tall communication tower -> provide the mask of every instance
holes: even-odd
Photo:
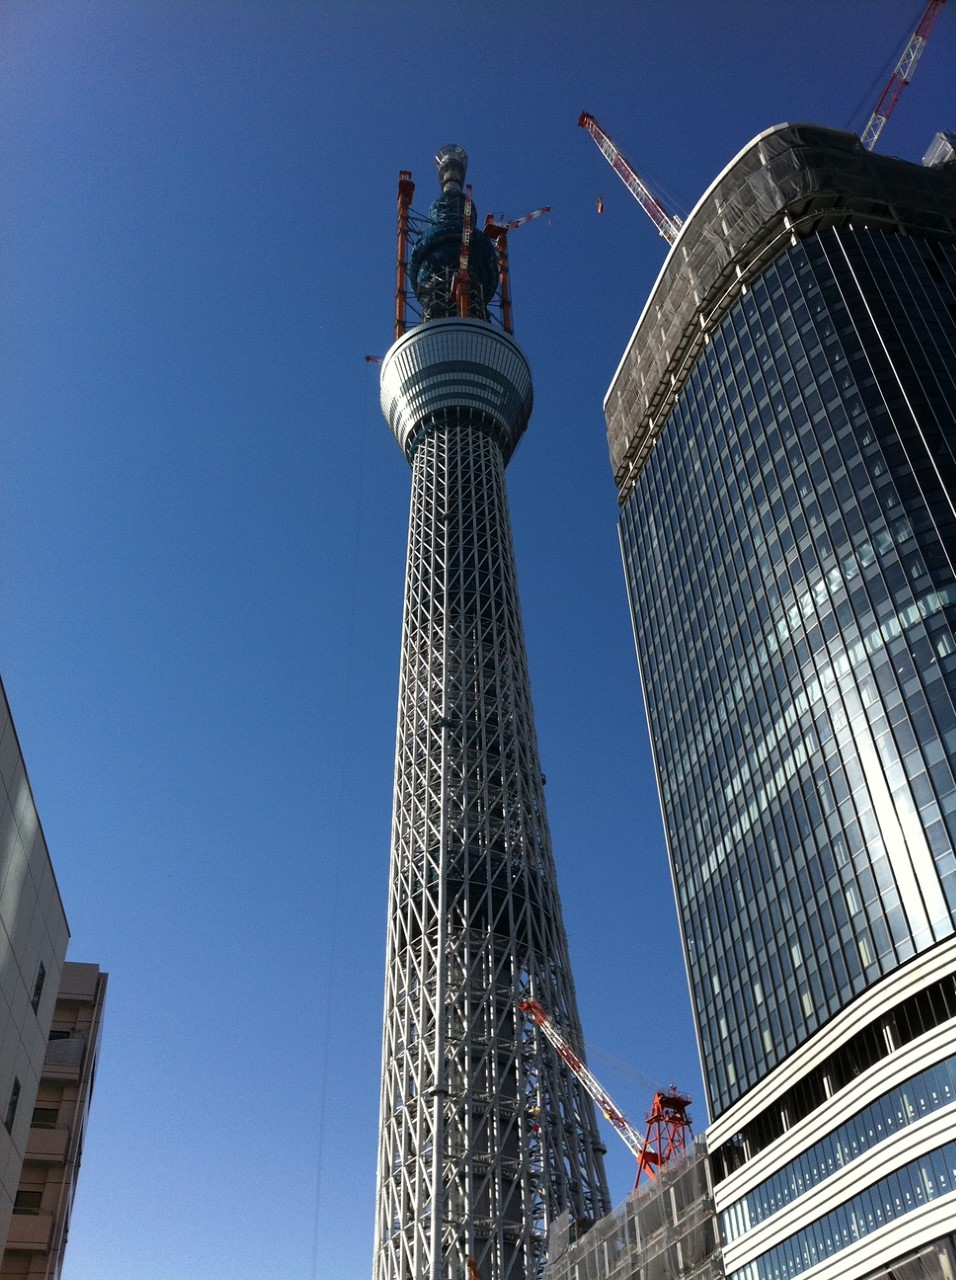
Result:
[[[476,1269],[482,1280],[530,1280],[541,1273],[549,1221],[565,1210],[578,1220],[594,1220],[610,1208],[592,1100],[518,1003],[532,997],[547,1007],[570,1040],[580,1045],[580,1028],[556,883],[535,732],[503,473],[531,415],[532,387],[528,363],[512,337],[488,318],[500,275],[495,245],[476,226],[463,149],[448,145],[436,157],[441,188],[416,243],[408,228],[412,175],[402,171],[399,192],[399,293],[410,283],[422,321],[399,335],[381,365],[381,404],[389,425],[413,470],[403,627],[390,881],[374,1280],[463,1280]]]

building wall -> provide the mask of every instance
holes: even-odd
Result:
[[[712,1107],[718,1115],[871,984],[952,933],[956,903],[956,723],[955,428],[956,321],[942,272],[956,282],[956,249],[887,233],[832,229],[799,242],[764,271],[715,329],[622,513],[621,528],[654,741]],[[890,333],[873,315],[893,316]]]
[[[717,1209],[722,1213],[727,1273],[739,1280],[775,1275],[863,1276],[894,1255],[945,1239],[956,1227],[956,853],[956,175],[866,154],[854,136],[808,126],[782,126],[753,141],[706,192],[674,247],[608,395],[609,436],[622,505],[620,535],[711,1115]]]
[[[0,685],[0,1241],[6,1241],[30,1125],[68,938],[67,924],[5,693]]]
[[[28,1277],[32,1280],[58,1280],[62,1266],[96,1072],[107,980],[96,964],[65,963],[19,1181],[7,1246],[0,1263],[0,1280]]]

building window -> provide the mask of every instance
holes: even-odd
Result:
[[[953,1191],[953,1170],[956,1159],[956,1144],[950,1143],[938,1149],[926,1153],[809,1224],[730,1275],[728,1280],[761,1280],[768,1275],[794,1277],[836,1254],[842,1249],[925,1204]]]
[[[721,1215],[721,1227],[726,1243],[735,1240],[866,1153],[889,1136],[956,1101],[956,1055],[928,1068],[891,1089],[848,1118],[844,1123],[782,1167],[734,1203]],[[719,1149],[732,1159],[739,1154],[738,1135]],[[812,1079],[809,1075],[798,1087]]]
[[[41,960],[39,967],[31,1002],[34,1012],[38,1011],[46,974],[45,967]]]
[[[22,1214],[37,1215],[40,1211],[41,1206],[42,1192],[37,1190],[19,1190],[16,1194],[13,1210],[14,1214]]]
[[[11,1133],[17,1109],[21,1088],[19,1079],[15,1077],[13,1083],[6,1113],[5,1122],[5,1128]]]
[[[58,1116],[58,1107],[38,1106],[34,1108],[31,1122],[31,1126],[35,1128],[44,1128],[46,1129],[55,1128]]]

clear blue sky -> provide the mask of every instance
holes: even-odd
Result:
[[[432,0],[4,0],[0,22],[0,410],[1,666],[72,929],[71,955],[111,972],[107,1027],[64,1280],[367,1280],[371,1251],[389,823],[409,470],[379,416],[376,368],[363,360],[391,342],[396,171],[412,168],[423,208],[434,194],[433,151],[448,141],[468,149],[477,208],[514,217],[547,203],[554,212],[511,238],[516,331],[536,373],[536,414],[508,474],[543,765],[579,1000],[589,1042],[650,1078],[702,1095],[616,540],[616,506],[604,438],[602,398],[664,255],[663,244],[575,121],[586,108],[683,213],[754,133],[789,119],[861,128],[923,0],[493,0],[473,6]],[[936,128],[956,126],[956,14],[946,11],[879,147],[918,161]],[[622,1108],[638,1121],[650,1100],[645,1086],[591,1060]],[[627,1150],[608,1135],[613,1196],[623,1198],[633,1174]]]

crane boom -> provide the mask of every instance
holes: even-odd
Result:
[[[658,1163],[656,1155],[647,1148],[644,1140],[620,1111],[565,1038],[547,1011],[534,999],[524,999],[518,1003],[519,1010],[529,1014],[558,1053],[582,1084],[607,1119],[617,1131],[639,1162],[647,1164],[648,1160],[653,1157],[653,1163]]]
[[[513,230],[551,211],[551,206],[545,206],[521,217],[506,222],[504,216],[496,217],[489,213],[485,218],[484,233],[495,245],[498,256],[502,323],[506,332],[513,333],[513,328],[508,257],[508,232]]]
[[[862,145],[868,150],[873,149],[903,90],[910,81],[931,32],[946,0],[930,0],[884,90],[861,136]]]
[[[661,236],[671,245],[676,239],[682,224],[680,219],[666,212],[634,169],[590,113],[583,112],[579,118],[578,125],[587,130],[612,167],[653,222]]]
[[[505,221],[503,215],[497,216],[490,213],[486,215],[485,228],[485,233],[494,238],[494,233],[504,230],[513,230],[546,214],[551,212],[551,206],[545,206],[513,220]]]
[[[396,340],[405,334],[408,235],[409,231],[409,212],[415,188],[410,171],[401,170],[399,174],[398,201],[398,227],[394,335]]]
[[[469,270],[469,259],[472,230],[473,200],[471,184],[465,186],[465,194],[462,237],[458,273],[454,283],[452,295],[457,301],[459,315],[463,318],[467,318],[470,310],[471,294],[471,286]]]

